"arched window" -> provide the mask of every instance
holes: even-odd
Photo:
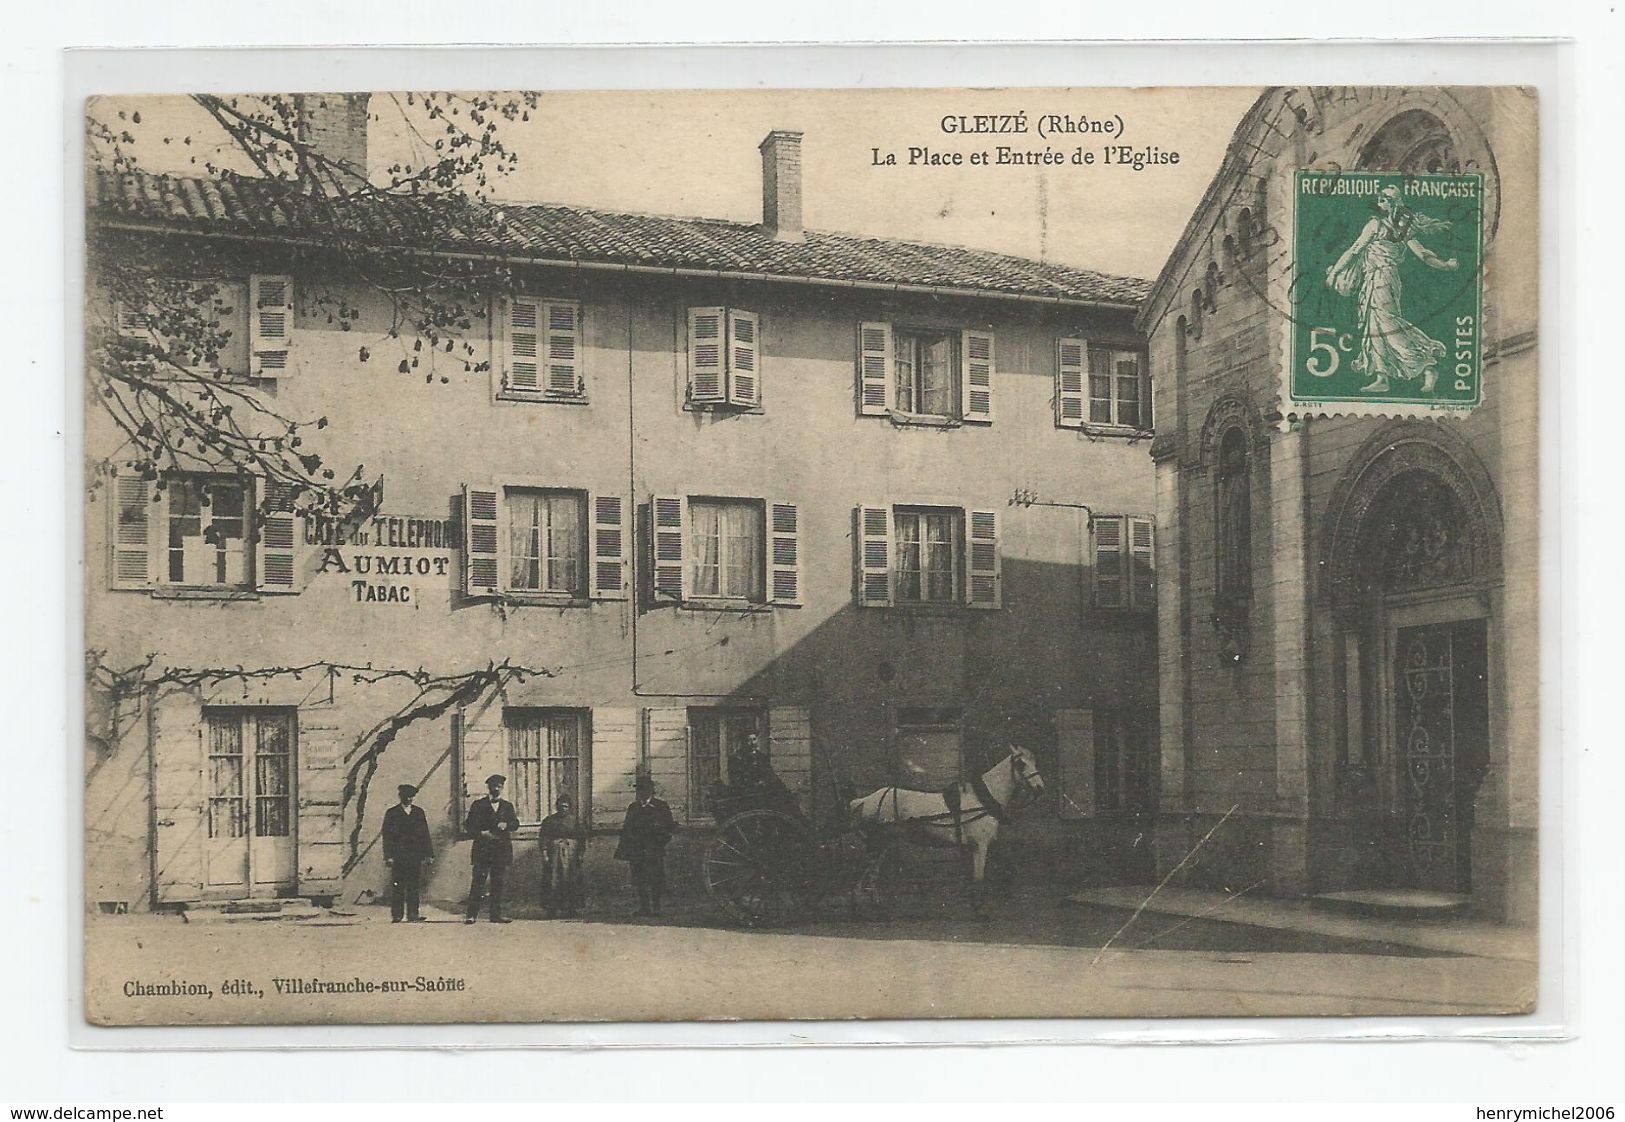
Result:
[[[1244,207],[1238,213],[1236,225],[1236,250],[1240,258],[1245,259],[1251,255],[1253,246],[1253,223],[1252,212],[1250,208]]]
[[[1252,568],[1249,451],[1246,431],[1239,427],[1232,427],[1225,434],[1220,444],[1216,477],[1216,590],[1221,601],[1237,601],[1250,597]]]
[[[1200,339],[1202,331],[1203,306],[1204,302],[1201,288],[1192,290],[1190,301],[1190,312],[1187,330],[1191,338]]]
[[[1459,173],[1462,167],[1450,132],[1439,119],[1426,111],[1417,109],[1401,112],[1383,124],[1359,153],[1358,170],[1415,173]]]

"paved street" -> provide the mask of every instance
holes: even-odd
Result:
[[[661,919],[516,920],[513,924],[465,926],[456,915],[438,911],[429,924],[391,925],[383,908],[367,907],[305,919],[189,923],[171,916],[97,916],[88,920],[88,962],[117,964],[116,972],[89,980],[87,1003],[93,1018],[105,1022],[242,1023],[511,1021],[676,1018],[702,1011],[712,1018],[927,1017],[956,1013],[989,1016],[1349,1015],[1506,1012],[1532,1002],[1536,977],[1532,950],[1518,934],[1461,922],[1448,927],[1314,916],[1303,906],[1260,905],[1261,923],[1247,922],[1247,902],[1180,898],[1177,911],[1146,910],[1132,921],[1133,908],[1073,902],[1052,890],[1025,889],[997,896],[979,919],[960,901],[906,896],[890,922],[856,920],[834,905],[792,928],[752,932],[723,927],[707,906],[680,907]],[[163,986],[197,991],[164,995]]]

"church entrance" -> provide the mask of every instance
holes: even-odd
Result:
[[[1335,679],[1339,683],[1335,815],[1346,825],[1348,844],[1327,880],[1345,888],[1408,889],[1466,897],[1474,889],[1473,830],[1477,800],[1490,766],[1495,723],[1491,703],[1494,588],[1499,579],[1499,522],[1493,489],[1473,458],[1432,427],[1400,422],[1374,435],[1352,464],[1330,508],[1323,554],[1327,585],[1339,625]]]

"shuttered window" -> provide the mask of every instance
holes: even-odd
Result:
[[[624,599],[628,591],[626,501],[620,496],[557,488],[496,483],[464,485],[464,594],[471,597],[506,598],[517,604],[529,601],[573,602],[585,599]]]
[[[1003,600],[999,517],[997,511],[945,507],[875,504],[855,509],[855,591],[859,607],[960,603],[976,609],[1000,609]]]
[[[297,593],[303,577],[300,562],[304,547],[303,517],[296,511],[293,492],[287,485],[235,475],[175,474],[149,479],[128,465],[119,468],[112,481],[111,586],[120,589],[178,588],[229,592],[253,590],[263,593]],[[263,500],[257,500],[256,489],[263,491]]]
[[[990,423],[993,419],[997,343],[991,331],[906,325],[872,321],[858,325],[858,411],[860,415],[891,416],[903,423]]]
[[[585,400],[586,391],[582,357],[582,307],[579,301],[552,299],[516,294],[499,301],[500,354],[502,358],[498,397],[511,400]]]
[[[752,409],[761,404],[761,371],[760,314],[748,310],[718,306],[688,308],[688,401],[696,405],[729,405]]]
[[[800,510],[796,503],[706,496],[655,496],[650,500],[648,550],[652,603],[740,602],[795,606],[802,602]]]
[[[1155,607],[1154,524],[1150,518],[1119,515],[1097,515],[1091,521],[1093,605],[1102,609],[1150,609]]]
[[[263,290],[273,301],[292,301],[289,279],[253,277],[248,280],[153,280],[153,300],[144,304],[120,302],[114,311],[117,332],[138,346],[151,363],[153,377],[209,376],[283,378],[293,373],[287,359],[292,319],[291,307],[281,304],[268,309],[264,325],[252,303]],[[258,329],[263,325],[275,329],[273,337],[263,337]],[[261,350],[269,356],[270,362],[261,361]]]

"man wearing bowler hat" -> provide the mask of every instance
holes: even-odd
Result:
[[[412,803],[418,789],[410,784],[398,785],[399,803],[386,810],[383,821],[382,838],[384,861],[390,871],[392,884],[391,905],[392,922],[423,922],[419,912],[419,892],[423,866],[433,860],[433,846],[425,812]]]
[[[489,797],[475,800],[470,806],[464,825],[465,833],[473,838],[471,855],[472,877],[464,923],[471,924],[476,921],[482,896],[489,880],[489,921],[495,923],[510,923],[502,914],[502,893],[506,871],[513,861],[512,837],[519,824],[514,805],[500,796],[507,777],[494,773],[485,780]]]
[[[653,779],[647,774],[639,774],[635,781],[636,800],[628,807],[614,858],[628,862],[632,881],[638,897],[638,916],[660,916],[664,881],[664,855],[676,826],[669,804],[655,796]]]

